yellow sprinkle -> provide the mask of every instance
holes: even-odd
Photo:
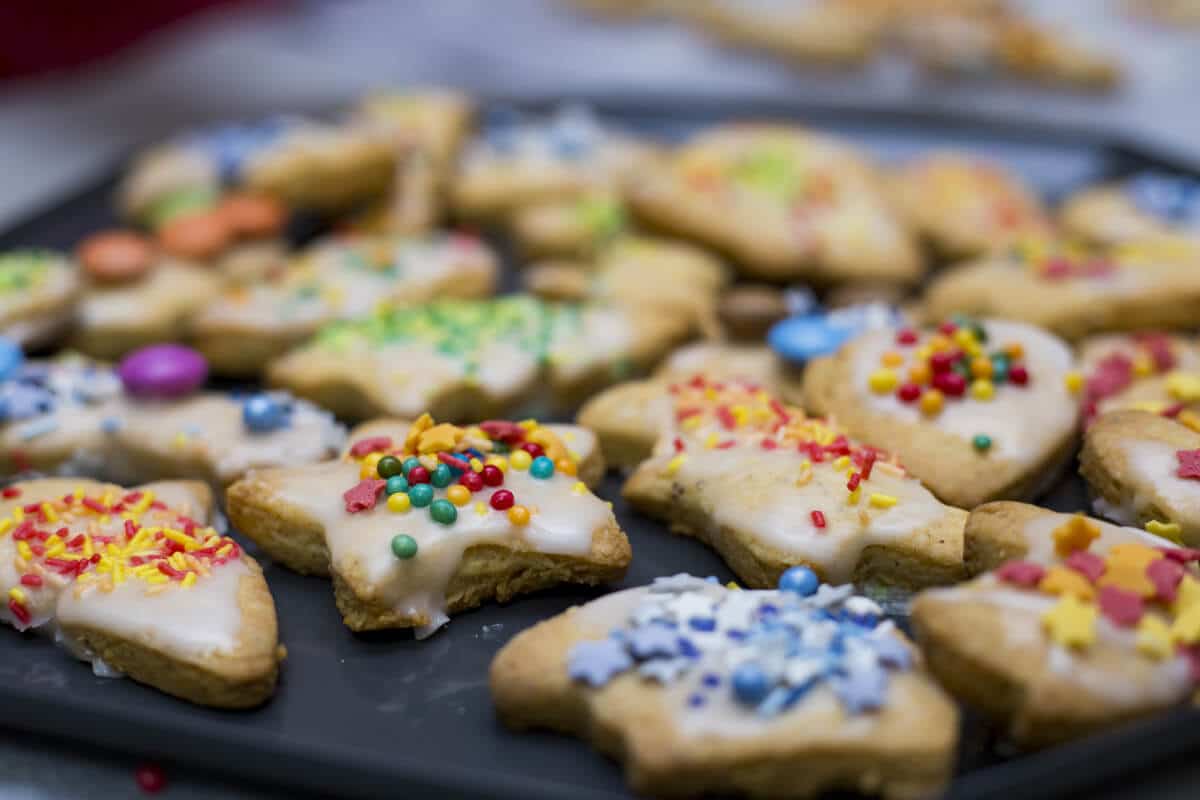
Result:
[[[872,493],[869,498],[870,505],[877,508],[890,508],[898,503],[898,498],[894,496],[878,493]]]
[[[1138,652],[1151,658],[1160,661],[1170,656],[1174,651],[1171,641],[1167,624],[1160,618],[1151,614],[1144,614],[1138,624],[1136,638],[1136,645]]]
[[[858,504],[861,494],[861,488],[857,488],[849,492],[847,499],[847,504],[853,506]]]
[[[714,449],[719,441],[718,433],[712,432],[705,438],[704,446],[708,449]]]
[[[668,463],[665,470],[666,475],[673,476],[677,473],[685,461],[686,459],[686,454],[681,453],[674,456]]]
[[[155,495],[153,491],[147,490],[142,495],[137,502],[131,509],[134,514],[139,515],[143,514],[155,500]]]
[[[488,508],[486,504],[482,502],[476,502],[474,506],[475,513],[479,516],[486,516],[488,512]]]
[[[1073,394],[1077,394],[1083,387],[1084,383],[1083,376],[1078,372],[1071,371],[1064,376],[1064,384],[1067,390]]]
[[[16,587],[12,587],[8,593],[10,598],[18,603],[24,603],[26,599],[26,596],[20,588]]]
[[[801,463],[800,469],[800,473],[795,483],[796,487],[802,487],[811,481],[812,475],[812,465],[810,460],[806,459]]]
[[[16,522],[19,523],[24,521],[24,513],[23,509],[19,506],[15,506],[12,510],[12,515]]]
[[[52,506],[49,502],[43,502],[41,505],[42,514],[46,517],[47,522],[51,523],[55,523],[59,521],[59,517]]]
[[[845,455],[837,458],[833,463],[834,468],[838,471],[841,472],[846,470],[850,463],[850,457]]]
[[[125,569],[121,561],[115,560],[113,563],[112,579],[115,585],[120,585],[126,580]]]
[[[397,513],[403,513],[408,511],[411,507],[411,501],[408,494],[404,492],[398,492],[388,496],[386,503],[388,510]]]
[[[702,418],[699,415],[695,416],[689,417],[682,422],[680,427],[683,431],[688,432],[692,431],[699,427],[702,423]]]
[[[4,518],[0,523],[0,536],[7,534],[14,526],[14,520],[11,518]]]
[[[987,401],[992,399],[994,395],[994,386],[990,380],[982,379],[977,379],[971,383],[971,390],[972,396],[981,401]]]
[[[484,465],[482,461],[478,458],[472,457],[469,462],[472,471],[477,472],[481,472]]]
[[[1134,374],[1140,377],[1144,377],[1153,374],[1154,370],[1154,362],[1147,356],[1141,355],[1134,359],[1132,367]]]
[[[889,351],[884,353],[881,359],[882,365],[888,367],[895,367],[904,363],[904,356],[897,352],[893,351]]]
[[[89,558],[94,554],[93,543],[90,535],[85,534],[82,552],[84,556]]]
[[[893,370],[884,368],[873,371],[868,379],[868,384],[871,390],[877,394],[885,394],[894,390],[898,382],[898,378]]]
[[[186,576],[182,579],[181,584],[184,588],[192,587],[196,582],[196,573],[189,571]]]
[[[1149,533],[1168,539],[1177,544],[1182,544],[1181,533],[1181,527],[1178,523],[1172,522],[1163,522],[1156,520],[1152,520],[1146,523],[1145,528]]]
[[[226,556],[231,552],[232,548],[232,544],[226,544],[217,550],[215,554],[219,557],[223,557]]]
[[[577,481],[573,486],[572,492],[580,496],[588,491],[586,484],[581,481]]]
[[[739,591],[742,589],[735,581],[731,581],[726,584],[726,587],[728,590]]]
[[[1193,431],[1200,432],[1200,416],[1189,409],[1184,409],[1176,416],[1176,420]]]
[[[168,582],[168,578],[160,572],[152,572],[143,577],[145,581],[152,584],[165,584]]]
[[[1171,372],[1166,379],[1166,388],[1169,394],[1176,400],[1187,402],[1200,400],[1200,375],[1180,372]]]
[[[188,550],[193,550],[198,548],[198,543],[193,539],[185,534],[181,531],[175,529],[165,528],[163,532],[164,537],[179,544]]]

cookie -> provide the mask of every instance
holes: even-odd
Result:
[[[218,125],[191,132],[140,155],[118,188],[118,204],[125,215],[134,220],[147,222],[187,193],[219,193],[224,187],[239,187],[274,197],[292,207],[328,210],[343,208],[386,191],[395,170],[396,145],[366,125],[325,123],[296,117],[275,117],[253,122]]]
[[[202,262],[184,260],[168,255],[148,238],[130,231],[116,230],[96,233],[82,241],[77,249],[80,266],[87,280],[77,310],[76,324],[70,342],[73,349],[98,359],[115,359],[136,348],[164,341],[177,341],[184,336],[189,319],[215,298],[222,284],[221,276]]]
[[[871,58],[880,44],[883,32],[882,17],[871,10],[845,2],[796,3],[789,0],[759,0],[749,3],[732,0],[697,0],[688,17],[725,44],[764,52],[803,65],[820,64],[836,66],[855,66]]]
[[[1020,239],[1051,234],[1051,222],[1035,192],[1016,175],[988,160],[956,152],[937,152],[907,163],[891,178],[890,189],[904,218],[943,258],[954,259],[973,257],[1005,247]]]
[[[1200,433],[1173,420],[1146,411],[1123,410],[1106,413],[1088,428],[1080,456],[1080,470],[1092,493],[1097,514],[1121,524],[1143,526],[1155,534],[1192,546],[1200,544],[1200,460]]]
[[[1186,702],[1200,679],[1200,578],[1193,563],[1200,554],[1144,532],[1016,503],[988,503],[971,513],[966,535],[969,567],[990,572],[961,586],[923,591],[912,602],[911,623],[931,671],[950,693],[999,722],[1020,747],[1042,747],[1086,735]]]
[[[496,115],[486,124],[482,135],[468,145],[462,154],[452,192],[453,209],[461,218],[504,222],[514,211],[530,205],[574,198],[594,190],[618,187],[624,180],[640,171],[654,156],[653,148],[629,136],[606,127],[585,107],[563,107],[546,118],[527,118],[511,113]]]
[[[772,587],[787,568],[800,564],[810,566],[823,580],[889,584],[908,588],[953,582],[962,576],[962,528],[966,512],[944,505],[884,452],[858,444],[832,423],[808,417],[753,385],[738,381],[712,382],[696,377],[669,395],[671,402],[651,458],[639,465],[622,488],[626,500],[637,510],[666,522],[672,531],[698,538],[715,549],[743,582],[754,588]]]
[[[1130,408],[1166,414],[1200,427],[1200,416],[1195,416],[1197,408],[1185,413],[1187,408],[1200,401],[1200,352],[1191,339],[1155,332],[1141,332],[1132,334],[1108,334],[1088,338],[1079,346],[1079,375],[1073,381],[1082,403],[1085,425],[1097,417],[1114,410]]]
[[[259,565],[232,539],[220,535],[207,523],[213,512],[212,495],[204,484],[192,482],[160,482],[129,489],[88,480],[42,479],[9,485],[0,500],[0,588],[5,594],[0,620],[20,630],[45,630],[74,657],[90,663],[97,677],[127,677],[197,705],[244,709],[264,703],[273,694],[283,649],[279,644],[274,603]]]
[[[696,376],[713,381],[738,380],[758,386],[788,402],[796,402],[800,396],[800,383],[769,349],[762,346],[705,343],[689,345],[676,351],[667,358],[650,379],[620,383],[590,398],[579,411],[577,422],[597,434],[607,464],[622,469],[631,469],[650,457],[655,444],[664,430],[670,427],[671,394],[680,390],[676,384],[686,383]]]
[[[243,191],[232,191],[217,195],[200,194],[190,201],[163,208],[151,223],[157,245],[163,254],[187,263],[207,266],[217,272],[224,280],[234,283],[250,283],[260,279],[285,259],[289,248],[284,236],[290,213],[280,201],[268,195]]]
[[[528,259],[561,258],[591,259],[599,253],[628,227],[627,214],[619,193],[609,189],[587,190],[576,197],[532,203],[515,210],[512,214],[510,225],[512,236],[519,250]]]
[[[398,149],[398,161],[391,191],[358,223],[361,229],[376,233],[395,233],[410,234],[428,231],[441,221],[456,160],[469,132],[474,111],[473,102],[465,95],[457,91],[431,89],[405,92],[387,91],[373,94],[364,99],[352,113],[352,119],[395,144]]]
[[[353,443],[344,458],[311,466],[255,471],[229,490],[229,515],[234,526],[276,560],[300,572],[333,576],[336,603],[350,629],[415,628],[418,639],[434,633],[454,614],[493,598],[503,602],[519,594],[566,582],[597,584],[620,579],[629,563],[632,551],[608,504],[593,495],[580,477],[599,469],[594,441],[586,431],[572,427],[490,421],[464,428],[435,423],[427,413],[409,427],[394,422],[365,426],[351,436]]]
[[[171,346],[157,346],[140,351],[123,362],[119,371],[78,357],[26,362],[0,383],[0,469],[3,473],[60,471],[108,476],[132,482],[161,477],[198,478],[220,488],[254,467],[312,462],[330,457],[339,450],[345,434],[328,413],[280,392],[238,396],[196,391],[206,377],[203,362],[194,352]]]
[[[797,567],[781,580],[777,591],[740,591],[686,575],[660,578],[649,586],[622,591],[570,609],[519,634],[494,657],[490,672],[491,693],[500,719],[512,729],[546,728],[582,737],[622,762],[628,782],[640,796],[689,796],[814,797],[838,789],[896,798],[934,797],[949,779],[956,754],[958,712],[953,703],[924,672],[912,647],[890,621],[880,621],[878,606],[849,587],[820,585],[811,571]]]
[[[800,280],[824,284],[860,281],[913,284],[922,276],[923,264],[914,242],[892,211],[872,167],[850,147],[798,127],[755,123],[718,126],[695,136],[664,161],[639,172],[627,191],[627,199],[639,222],[711,246],[733,257],[741,274],[758,279],[780,282]]]
[[[378,416],[413,418],[427,410],[439,419],[468,420],[482,416],[506,416],[525,408],[538,413],[571,408],[600,389],[652,367],[669,350],[687,336],[691,324],[688,318],[592,304],[549,304],[521,294],[480,301],[445,300],[414,307],[384,308],[365,320],[328,325],[312,342],[271,363],[267,382],[313,401],[344,419],[365,419]]]
[[[1096,249],[1069,242],[1029,242],[942,273],[931,282],[922,299],[927,319],[942,319],[956,313],[1011,319],[1036,324],[1070,340],[1105,332],[1153,329],[1162,330],[1193,327],[1200,304],[1200,271],[1196,270],[1200,246],[1177,240],[1156,239],[1131,242],[1109,249]]]
[[[250,285],[229,287],[189,321],[189,337],[220,375],[260,375],[268,363],[306,340],[331,321],[364,317],[382,303],[415,304],[440,296],[470,298],[490,295],[496,281],[497,259],[491,249],[476,238],[465,234],[394,235],[335,237],[322,240],[306,249],[289,264],[266,280]]]
[[[1071,456],[1076,440],[1079,406],[1067,383],[1075,365],[1072,352],[1062,340],[1032,326],[1015,322],[958,318],[934,330],[894,329],[869,332],[849,342],[834,355],[814,361],[806,371],[804,385],[805,408],[837,419],[852,437],[897,454],[908,470],[945,503],[969,509],[990,500],[1033,497]]]
[[[749,284],[745,284],[732,287],[723,293],[718,305],[718,317],[725,335],[734,341],[760,342],[765,339],[770,328],[790,314],[789,305],[784,292],[770,286]]]
[[[73,322],[77,302],[82,290],[78,269],[70,259],[58,253],[33,249],[24,249],[0,253],[0,335],[26,348],[34,348],[51,344],[63,335]]]
[[[1088,187],[1071,196],[1064,203],[1059,215],[1065,230],[1090,242],[1109,244],[1163,235],[1200,236],[1200,182],[1193,178],[1152,173],[1144,173],[1120,183]]]

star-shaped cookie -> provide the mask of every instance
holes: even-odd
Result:
[[[1200,551],[1184,549],[1148,533],[1018,503],[998,501],[972,511],[966,530],[968,568],[980,577],[958,587],[926,590],[914,599],[910,620],[933,675],[955,696],[1001,722],[1009,736],[1025,747],[1041,747],[1094,732],[1187,700],[1200,680],[1200,574],[1195,567]]]
[[[935,278],[922,297],[926,319],[937,320],[959,313],[1024,321],[1041,326],[1072,341],[1103,332],[1186,328],[1195,325],[1195,309],[1200,302],[1200,242],[1162,238],[1129,241],[1113,247],[1092,247],[1069,241],[1032,240],[950,270]]]
[[[207,523],[213,510],[212,494],[204,484],[193,482],[158,482],[131,489],[87,480],[43,479],[9,485],[0,495],[0,591],[4,592],[0,620],[20,630],[49,630],[71,655],[92,663],[97,676],[125,675],[167,693],[201,705],[235,708],[259,705],[273,694],[280,659],[274,603],[259,565],[231,539],[221,536]]]
[[[1140,410],[1122,410],[1104,414],[1087,429],[1080,457],[1080,469],[1094,496],[1095,509],[1098,514],[1122,524],[1141,526],[1161,536],[1192,546],[1200,545],[1200,472],[1197,468],[1197,458],[1200,454],[1200,433],[1170,418]]]
[[[1047,332],[1023,323],[958,317],[934,330],[890,329],[869,332],[849,342],[834,355],[811,362],[805,375],[804,394],[806,408],[835,418],[854,438],[897,454],[908,470],[945,502],[968,509],[992,499],[1032,497],[1070,457],[1077,437],[1078,404],[1066,380],[1073,370],[1073,355],[1065,343]]]
[[[523,294],[482,301],[443,300],[414,307],[386,307],[367,319],[328,326],[310,343],[271,363],[267,381],[328,408],[342,418],[361,419],[385,415],[412,418],[427,410],[441,419],[468,420],[483,415],[510,415],[527,408],[534,412],[575,407],[584,398],[617,381],[652,367],[671,347],[686,338],[693,326],[690,316],[609,305],[545,303]]]
[[[922,260],[908,232],[892,212],[872,167],[848,146],[800,128],[763,124],[741,124],[716,127],[700,134],[675,151],[668,160],[640,172],[629,184],[628,199],[637,217],[648,225],[707,244],[733,257],[741,274],[773,281],[804,280],[826,284],[854,282],[915,283],[923,272]]]
[[[584,480],[595,480],[603,469],[593,436],[578,427],[490,421],[463,428],[434,422],[427,413],[410,426],[394,422],[372,423],[352,433],[350,450],[342,459],[309,466],[254,471],[228,490],[228,513],[234,526],[276,560],[300,572],[332,576],[337,605],[350,629],[415,628],[418,638],[429,635],[449,621],[448,615],[474,607],[490,597],[504,602],[516,595],[565,582],[597,584],[621,578],[631,559],[630,547],[608,504],[591,493]]]
[[[812,797],[840,788],[892,797],[933,796],[950,777],[957,738],[957,710],[939,687],[925,675],[911,646],[870,599],[852,594],[852,587],[820,585],[811,571],[801,567],[785,573],[777,591],[742,591],[682,574],[657,580],[649,586],[621,591],[568,610],[519,634],[496,655],[490,670],[491,693],[500,719],[513,729],[546,728],[582,737],[621,761],[634,792],[653,796],[742,795]]]
[[[808,417],[753,384],[735,380],[713,381],[698,378],[677,386],[670,394],[671,408],[651,457],[637,467],[623,488],[624,497],[638,510],[665,521],[673,531],[698,538],[716,549],[743,582],[752,587],[771,587],[788,567],[805,563],[826,581],[881,583],[911,588],[955,581],[962,576],[962,527],[966,512],[944,505],[885,452],[861,445],[833,423]]]

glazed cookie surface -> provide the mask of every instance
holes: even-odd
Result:
[[[440,301],[410,308],[385,308],[365,320],[326,326],[314,341],[274,362],[267,373],[269,381],[334,411],[341,418],[361,419],[383,415],[412,418],[427,410],[439,418],[463,420],[482,415],[507,415],[520,408],[540,410],[573,406],[595,391],[654,365],[672,346],[686,337],[692,325],[686,317],[597,304],[552,304],[518,294],[485,301]]]
[[[1080,457],[1080,471],[1092,491],[1097,514],[1121,524],[1143,526],[1153,533],[1193,547],[1200,544],[1200,433],[1172,419],[1145,411],[1123,410],[1102,415],[1087,431]]]
[[[715,127],[692,138],[662,163],[645,171],[630,185],[629,200],[638,218],[653,227],[700,241],[733,256],[741,273],[774,282],[801,279],[825,284],[864,281],[910,284],[919,280],[924,266],[910,236],[892,212],[872,168],[853,150],[833,140],[799,128],[767,124],[741,124]]]
[[[82,287],[77,267],[71,260],[60,254],[42,250],[26,249],[0,253],[0,335],[24,347],[35,347],[47,345],[66,332],[73,322]]]
[[[593,189],[572,197],[528,204],[512,213],[511,232],[519,250],[527,258],[571,258],[592,259],[628,227],[627,212],[619,193],[611,189]]]
[[[461,234],[412,235],[394,235],[334,237],[315,243],[269,280],[227,288],[190,321],[189,329],[192,340],[219,374],[258,375],[270,362],[335,320],[364,318],[382,304],[413,305],[441,296],[470,298],[490,295],[496,281],[497,261],[491,249],[475,237]]]
[[[208,526],[213,497],[205,485],[191,482],[159,482],[132,489],[85,480],[44,479],[9,485],[0,501],[0,589],[6,594],[0,620],[20,630],[49,630],[71,655],[91,663],[97,676],[112,677],[123,675],[195,704],[230,708],[252,707],[272,696],[281,657],[274,604],[259,565],[234,542]]]
[[[944,505],[884,452],[858,444],[834,424],[807,417],[753,384],[734,380],[718,382],[698,378],[675,387],[654,453],[633,472],[622,492],[634,508],[667,522],[672,531],[693,536],[714,548],[743,582],[752,587],[771,587],[788,567],[804,563],[826,581],[888,584],[908,588],[953,582],[962,576],[962,528],[966,512]]]
[[[684,5],[684,15],[721,40],[732,45],[766,51],[789,61],[849,66],[863,62],[872,56],[883,32],[881,16],[868,9],[841,2],[796,3],[789,0],[755,0],[749,3],[738,0],[699,0]]]
[[[592,434],[577,427],[491,421],[465,427],[436,423],[426,413],[410,426],[396,422],[372,423],[354,432],[350,449],[342,459],[304,467],[255,471],[229,490],[230,521],[273,558],[300,572],[332,575],[337,605],[350,629],[415,628],[418,639],[430,635],[450,620],[448,615],[473,607],[490,598],[505,601],[516,595],[564,582],[596,584],[621,578],[631,559],[630,547],[608,504],[591,493],[584,480],[595,480],[603,470]]]
[[[1200,352],[1190,338],[1147,331],[1131,334],[1113,334],[1090,337],[1079,344],[1079,390],[1086,425],[1102,414],[1121,409],[1136,409],[1169,415],[1200,428],[1200,416],[1188,408],[1200,400]]]
[[[1072,340],[1103,332],[1192,327],[1200,304],[1200,245],[1183,240],[1159,238],[1130,242],[1108,249],[1091,248],[1068,242],[1028,242],[945,272],[934,279],[922,298],[927,319],[941,319],[957,313],[1003,318],[1033,323]]]
[[[848,342],[834,355],[813,361],[805,375],[805,407],[837,419],[854,438],[897,454],[908,470],[945,502],[969,509],[989,500],[1033,496],[1071,456],[1077,433],[1078,403],[1067,384],[1074,366],[1073,354],[1063,341],[1033,326],[1013,322],[959,318],[928,332],[907,328],[872,331]]]
[[[1193,178],[1146,173],[1121,183],[1089,187],[1068,198],[1060,213],[1063,225],[1069,232],[1086,240],[1104,244],[1110,244],[1152,236],[1175,234],[1194,237],[1200,236],[1200,182]]]
[[[969,568],[986,574],[960,586],[921,592],[913,602],[911,620],[930,670],[952,694],[1003,723],[1006,733],[1024,747],[1041,747],[1085,735],[1184,702],[1196,688],[1200,635],[1200,580],[1194,564],[1200,552],[1174,547],[1171,542],[1141,531],[1016,503],[985,504],[971,514],[966,535]]]
[[[542,622],[516,636],[495,656],[490,673],[491,694],[501,720],[513,729],[548,728],[582,737],[623,763],[628,781],[636,793],[657,796],[742,795],[756,797],[811,797],[837,788],[896,798],[932,797],[950,777],[957,737],[957,710],[922,670],[913,649],[890,621],[879,622],[879,607],[847,586],[820,585],[811,571],[798,567],[785,575],[778,591],[740,591],[686,575],[660,578],[649,586],[613,593]]]

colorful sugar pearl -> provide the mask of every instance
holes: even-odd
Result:
[[[408,560],[414,558],[418,552],[418,544],[412,536],[400,534],[393,537],[390,543],[391,551],[397,559],[404,560]]]

